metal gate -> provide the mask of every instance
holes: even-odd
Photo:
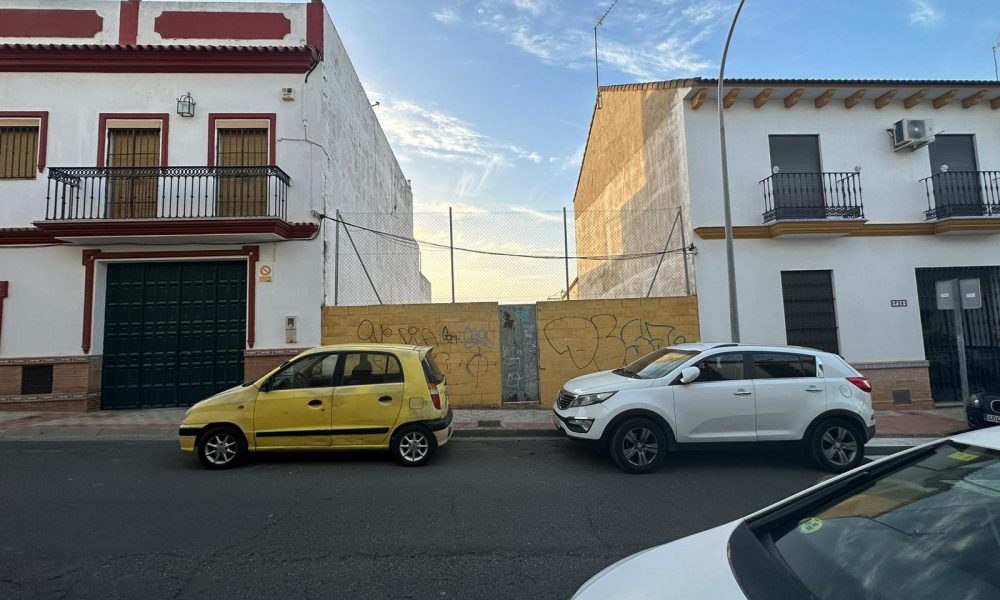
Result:
[[[535,304],[529,305],[504,305],[500,307],[500,352],[502,380],[502,403],[521,402],[536,402],[540,401],[538,370],[538,336]]]
[[[935,402],[961,402],[961,392],[957,350],[952,312],[936,309],[935,282],[939,280],[977,278],[981,279],[983,306],[980,310],[963,310],[963,320],[970,391],[975,392],[990,382],[1000,381],[1000,267],[916,268],[921,319],[925,353],[929,366],[932,395]]]
[[[247,267],[243,262],[214,262],[108,264],[102,384],[102,409],[187,406],[242,381],[246,328]]]

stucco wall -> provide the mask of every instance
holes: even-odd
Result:
[[[433,346],[437,363],[447,377],[449,399],[453,406],[465,408],[482,407],[500,407],[501,395],[498,304],[493,303],[463,303],[457,304],[382,305],[347,307],[323,307],[323,344],[366,342]]]
[[[601,107],[595,111],[574,202],[577,249],[579,255],[618,255],[663,250],[678,206],[683,208],[686,239],[691,239],[687,186],[687,155],[683,147],[684,128],[681,98],[677,90],[624,92],[609,91],[602,94]],[[582,298],[645,296],[652,280],[658,258],[630,261],[578,261],[579,280],[576,293]],[[681,254],[667,255],[652,291],[654,295],[680,295],[686,292]],[[682,247],[679,229],[671,240],[670,250]],[[691,292],[695,288],[692,275]]]
[[[674,297],[669,298],[565,301],[561,302],[542,302],[537,304],[539,367],[541,402],[544,407],[552,406],[563,384],[570,379],[588,373],[622,367],[636,358],[667,345],[685,342],[694,342],[700,340],[697,297]]]

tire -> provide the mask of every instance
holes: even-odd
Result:
[[[436,437],[426,428],[418,425],[411,425],[400,428],[394,435],[390,443],[390,449],[396,461],[403,466],[412,467],[422,466],[428,462],[437,449]]]
[[[847,420],[835,418],[821,422],[813,431],[809,440],[809,448],[813,459],[817,465],[826,470],[836,473],[842,473],[860,465],[864,457],[864,442],[865,438],[859,427]]]
[[[228,469],[236,466],[245,459],[247,452],[247,445],[241,432],[233,426],[218,426],[210,429],[200,436],[197,447],[197,454],[203,466],[208,469],[215,470]]]
[[[660,468],[665,458],[668,442],[667,436],[662,427],[653,420],[641,417],[626,420],[617,426],[612,436],[609,450],[613,459],[619,468],[630,474],[641,474],[653,472]]]

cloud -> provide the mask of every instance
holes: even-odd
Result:
[[[432,17],[439,22],[446,24],[452,24],[461,20],[460,15],[453,8],[447,7],[437,12],[432,13]]]
[[[912,0],[913,9],[908,18],[911,25],[927,28],[932,27],[938,23],[942,17],[942,13],[938,11],[935,7],[931,5],[930,0]]]
[[[654,5],[644,5],[639,8],[623,3],[616,5],[605,21],[599,36],[599,54],[602,67],[610,67],[638,79],[662,79],[703,73],[714,65],[702,52],[701,45],[728,17],[731,6],[722,0],[699,1],[661,0]],[[556,5],[540,0],[480,0],[474,20],[476,25],[502,35],[509,44],[535,57],[545,64],[574,69],[593,69],[593,25],[606,9],[601,4],[594,15],[575,4]]]

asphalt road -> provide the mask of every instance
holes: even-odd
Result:
[[[798,459],[764,451],[737,454],[691,453],[670,457],[661,473],[635,477],[618,472],[610,461],[566,440],[462,440],[445,446],[430,466],[413,469],[399,467],[382,453],[327,453],[268,455],[229,472],[203,471],[196,459],[163,442],[21,442],[0,444],[0,598],[361,598],[567,598],[594,573],[628,554],[732,520],[814,483],[823,474]]]

